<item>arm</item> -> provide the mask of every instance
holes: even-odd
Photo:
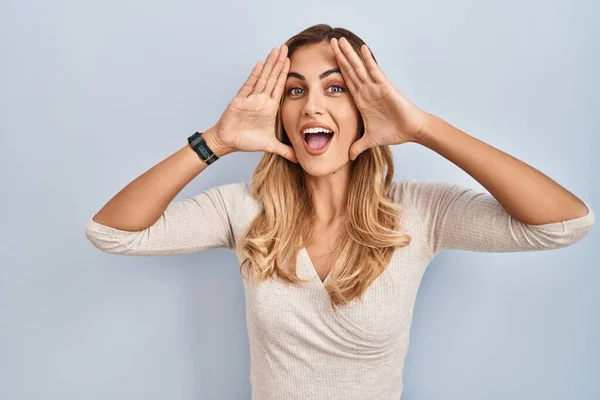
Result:
[[[490,193],[480,193],[462,186],[433,181],[427,182],[405,181],[402,191],[410,201],[423,225],[423,230],[432,255],[444,249],[456,249],[495,252],[545,250],[569,246],[584,237],[593,227],[595,218],[591,207],[540,172],[515,158],[464,133],[437,117],[429,114],[423,129],[415,141],[435,151],[454,163],[481,183]]]
[[[562,221],[586,216],[589,211],[584,202],[535,168],[463,132],[436,116],[427,113],[425,125],[415,141],[441,155],[469,174],[488,190],[501,205],[518,221],[529,224],[543,224]]]
[[[517,220],[489,193],[476,191],[459,185],[434,181],[421,182],[414,180],[405,180],[397,183],[394,193],[394,200],[408,205],[407,211],[413,219],[421,223],[418,234],[426,242],[432,257],[442,250],[453,249],[488,252],[509,252],[547,250],[569,246],[582,238],[592,229],[595,217],[591,209],[588,215],[563,221],[544,224],[528,224]]]
[[[248,187],[242,184],[232,184],[210,189],[197,196],[171,204],[173,199],[190,181],[207,167],[187,144],[180,150],[146,172],[128,185],[104,206],[89,222],[86,233],[89,238],[100,250],[122,254],[147,255],[177,254],[224,246],[233,247],[234,241],[228,208],[233,209],[242,196],[249,194]],[[231,101],[215,126],[211,128],[203,135],[208,145],[218,157],[237,151],[259,151],[275,153],[293,162],[297,161],[293,148],[280,142],[276,137],[274,127],[290,64],[286,45],[272,49],[264,64],[259,61],[242,87]]]
[[[130,255],[145,255],[149,256],[187,253],[217,247],[231,247],[235,244],[227,216],[227,201],[236,195],[237,185],[227,185],[210,189],[194,197],[175,202],[171,202],[178,192],[207,167],[189,145],[187,145],[152,168],[130,183],[109,201],[88,223],[85,234],[94,246],[107,253]],[[230,153],[214,142],[212,127],[204,135],[206,141],[216,155],[220,157]]]
[[[367,45],[360,46],[360,57],[345,38],[338,40],[332,38],[330,44],[340,66],[343,77],[350,90],[363,119],[365,128],[365,134],[350,147],[349,156],[352,161],[364,150],[375,146],[413,142],[419,143],[433,150],[458,166],[482,184],[516,220],[531,224],[549,223],[584,216],[588,211],[584,203],[574,195],[540,172],[517,159],[464,133],[437,117],[421,110],[392,85],[374,59]]]
[[[93,216],[92,220],[100,224],[126,231],[139,231],[147,228],[156,222],[177,194],[193,179],[207,167],[189,145],[185,145],[184,147],[147,171],[129,184],[118,193],[97,213]],[[214,140],[214,129],[210,128],[203,135],[208,145],[219,158],[231,152],[220,147]]]
[[[441,119],[423,111],[393,86],[379,67],[367,45],[361,45],[360,56],[345,38],[331,39],[330,43],[345,81],[362,116],[365,128],[363,136],[351,145],[348,156],[353,161],[366,149],[378,146],[417,142],[433,150],[458,166],[482,184],[492,194],[480,193],[453,185],[434,183],[397,185],[407,190],[406,196],[413,205],[417,220],[423,220],[423,231],[427,237],[430,249],[434,253],[444,248],[455,248],[484,251],[514,251],[555,248],[573,243],[593,227],[594,215],[584,202],[540,172],[515,158],[478,140],[455,128]]]

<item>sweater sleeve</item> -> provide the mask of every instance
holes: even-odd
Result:
[[[86,236],[95,247],[104,252],[115,254],[139,256],[155,256],[183,254],[221,247],[234,248],[235,242],[230,221],[230,213],[240,195],[243,183],[233,183],[211,188],[193,197],[170,203],[164,212],[154,224],[141,231],[126,231],[113,228],[96,222],[90,218],[85,230]]]
[[[563,221],[537,225],[520,222],[511,216],[508,212],[491,194],[443,182],[406,180],[402,184],[402,193],[409,201],[422,221],[424,231],[432,256],[444,249],[456,249],[487,252],[513,252],[555,249],[571,245],[583,238],[593,227],[595,218],[591,207],[585,202],[589,213],[585,216]]]

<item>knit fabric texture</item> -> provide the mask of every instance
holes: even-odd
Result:
[[[356,299],[336,309],[331,308],[325,287],[331,274],[322,283],[304,247],[297,255],[297,275],[311,281],[301,286],[294,286],[274,279],[259,284],[243,277],[246,303],[246,318],[251,355],[250,377],[252,400],[343,400],[366,399],[399,400],[403,389],[402,374],[409,343],[409,335],[417,292],[426,268],[436,254],[449,248],[485,252],[511,252],[549,250],[569,246],[583,238],[594,226],[594,214],[587,202],[588,214],[579,218],[540,225],[525,224],[514,219],[491,194],[443,182],[407,179],[393,182],[387,197],[402,205],[402,232],[410,234],[412,238],[410,245],[396,250],[386,270],[365,292],[362,300]],[[106,253],[136,256],[156,256],[184,254],[222,247],[233,249],[236,242],[252,220],[261,210],[261,205],[251,195],[249,182],[237,182],[214,187],[195,196],[171,203],[160,218],[151,226],[139,232],[123,231],[89,220],[85,233],[95,247]]]

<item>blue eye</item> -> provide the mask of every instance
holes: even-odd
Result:
[[[343,93],[345,90],[346,89],[341,86],[337,85],[333,85],[329,87],[332,88],[336,88],[340,89],[339,91],[335,91],[332,93]]]
[[[293,87],[289,89],[288,88],[287,94],[292,95],[296,95],[301,93],[294,93],[294,90],[304,90],[298,87]]]
[[[327,90],[331,93],[337,94],[339,93],[343,93],[347,90],[342,86],[338,85],[330,85]],[[286,91],[286,94],[291,96],[304,94],[303,93],[304,89],[303,89],[299,87],[292,87]],[[336,90],[331,91],[332,87],[338,89]]]

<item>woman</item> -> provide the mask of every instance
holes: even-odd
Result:
[[[398,399],[402,391],[402,373],[417,290],[426,267],[440,250],[451,249],[497,252],[553,249],[574,244],[592,229],[595,217],[587,204],[532,167],[472,137],[414,105],[388,81],[363,40],[346,30],[318,24],[300,33],[270,53],[264,64],[259,62],[215,126],[189,139],[190,143],[126,186],[89,221],[86,234],[95,246],[106,252],[131,255],[183,254],[219,247],[235,248],[244,278],[248,332],[250,338],[252,399]],[[394,166],[389,144],[420,143],[451,161],[480,182],[491,194],[439,182],[393,181]],[[237,151],[266,151],[257,167],[251,184],[235,183],[212,188],[192,198],[171,202],[180,190],[217,159]]]

